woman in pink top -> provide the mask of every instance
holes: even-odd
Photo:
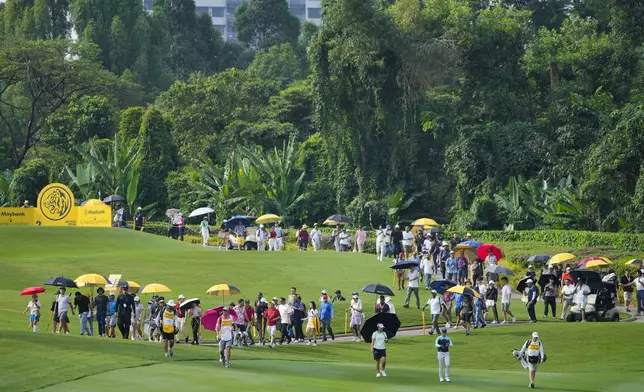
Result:
[[[364,244],[366,240],[366,233],[361,225],[356,232],[355,236],[355,240],[357,247],[357,251],[361,253],[363,252]]]

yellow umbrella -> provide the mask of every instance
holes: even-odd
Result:
[[[416,220],[410,225],[413,226],[421,226],[426,229],[439,226],[437,222],[434,220],[430,218],[421,218]]]
[[[104,202],[98,199],[90,199],[85,202],[84,206],[99,206],[106,205]]]
[[[588,262],[584,265],[584,268],[593,268],[607,266],[612,264],[607,261],[607,260],[598,259],[596,260],[592,260]]]
[[[137,283],[134,281],[126,281],[130,289],[135,289],[135,291],[139,289],[141,286]]]
[[[224,299],[226,295],[239,294],[240,290],[236,286],[223,283],[219,284],[213,286],[206,291],[207,294],[212,295],[218,296],[222,296],[222,304],[226,300]]]
[[[641,268],[644,266],[644,261],[641,259],[631,259],[623,264],[630,267]]]
[[[105,285],[110,284],[109,280],[101,275],[92,273],[90,274],[86,274],[78,277],[73,281],[77,284],[79,288],[89,286]]]
[[[256,222],[260,224],[264,224],[277,222],[281,220],[281,217],[277,215],[273,214],[266,214],[261,216],[256,219]]]
[[[327,225],[334,226],[339,224],[340,225],[344,225],[345,223],[332,220],[331,220],[328,219],[323,222],[323,225]]]
[[[465,286],[459,285],[458,286],[454,286],[448,289],[447,291],[449,292],[456,293],[464,295],[471,295],[477,298],[480,298],[480,294],[477,291]]]
[[[571,260],[577,257],[573,254],[569,253],[560,253],[555,255],[549,260],[548,264],[551,265],[563,263]]]
[[[152,293],[156,293],[171,292],[170,288],[162,284],[156,283],[145,285],[141,291],[142,294]]]

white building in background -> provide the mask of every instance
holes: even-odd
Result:
[[[197,13],[207,13],[211,17],[213,26],[221,31],[223,39],[234,41],[236,40],[236,33],[234,27],[234,14],[236,9],[244,0],[195,0],[196,10]],[[289,6],[289,11],[302,22],[307,21],[311,22],[319,26],[321,23],[321,11],[320,0],[286,0]],[[143,0],[145,11],[151,12],[153,0]]]

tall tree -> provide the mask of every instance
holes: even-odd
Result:
[[[237,33],[237,38],[251,48],[265,48],[283,43],[287,43],[296,44],[299,36],[300,28],[300,23],[298,19],[289,12],[287,0],[250,0],[242,3],[235,11],[235,30]]]
[[[40,133],[51,115],[69,103],[72,97],[90,95],[104,90],[112,81],[111,75],[101,69],[95,58],[96,50],[90,45],[72,43],[64,39],[41,41],[25,41],[18,44],[4,46],[0,51],[0,120],[2,137],[10,140],[13,164],[17,169],[24,159],[28,151],[38,142]]]

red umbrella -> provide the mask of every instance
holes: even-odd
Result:
[[[493,255],[498,259],[496,260],[501,260],[503,257],[502,251],[497,247],[495,245],[489,244],[485,244],[481,246],[480,246],[477,251],[477,255],[481,260],[485,260],[488,255],[489,250],[492,250]]]
[[[45,292],[45,288],[36,286],[37,287],[33,287],[25,288],[21,293],[22,296],[30,296],[36,294],[43,293]]]
[[[223,305],[206,311],[201,319],[201,323],[205,329],[215,331],[216,329],[217,322],[219,318],[223,312]],[[236,312],[231,310],[229,314],[233,319],[236,322],[238,318]]]

